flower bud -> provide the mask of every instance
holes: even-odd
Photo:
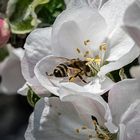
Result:
[[[0,48],[4,46],[8,41],[10,36],[10,30],[8,24],[4,19],[0,19]]]

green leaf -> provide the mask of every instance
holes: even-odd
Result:
[[[38,15],[39,19],[43,22],[39,24],[40,27],[49,26],[53,24],[57,16],[65,9],[65,5],[64,0],[50,0],[48,3],[41,6],[38,6],[36,10],[38,10]]]
[[[2,62],[8,55],[9,57],[9,53],[6,47],[2,47],[4,48],[0,48],[0,62]]]
[[[37,7],[42,4],[45,4],[49,2],[49,0],[9,0],[7,8],[7,14],[10,26],[13,33],[19,34],[23,34],[27,33],[31,31],[38,26],[38,25],[41,21],[39,20],[35,11],[36,7]]]
[[[34,107],[37,102],[40,98],[32,89],[28,84],[29,89],[27,93],[27,100],[29,104],[33,107]]]

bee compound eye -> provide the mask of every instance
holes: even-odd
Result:
[[[54,76],[57,77],[62,77],[61,72],[60,70],[56,69],[54,71]]]

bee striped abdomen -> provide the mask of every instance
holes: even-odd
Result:
[[[59,64],[59,65],[55,67],[57,68],[55,68],[53,73],[55,77],[67,77],[68,75],[67,76],[67,71],[68,69],[66,64]]]

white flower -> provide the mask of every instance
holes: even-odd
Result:
[[[109,96],[108,100],[112,115],[113,120],[115,120],[116,121],[112,121],[116,124],[120,124],[116,126],[119,126],[120,128],[120,136],[119,134],[120,139],[118,140],[139,140],[140,136],[140,116],[139,118],[140,112],[140,80],[137,80],[133,79],[131,80],[125,80],[120,82],[113,87],[109,93]]]
[[[9,52],[9,56],[6,57],[5,60],[0,63],[0,77],[1,75],[0,91],[3,93],[10,94],[15,93],[13,94],[17,93],[17,91],[25,82],[25,81],[22,75],[21,70],[20,62],[22,58],[24,53],[23,49],[20,48],[16,49],[12,48],[10,45],[6,45],[9,47],[7,47]]]
[[[34,67],[38,61],[44,57],[45,56],[50,54],[49,45],[50,47],[51,26],[50,28],[42,29],[37,29],[31,33],[28,37],[26,41],[26,44],[24,45],[25,51],[23,58],[21,62],[22,71],[23,77],[24,77],[26,81],[25,85],[23,85],[23,87],[18,90],[18,94],[19,93],[23,95],[27,95],[28,88],[28,84],[33,90],[34,91],[41,96],[45,95],[49,96],[51,94],[48,91],[48,90],[41,86],[41,85],[37,79],[34,73]],[[41,48],[42,52],[39,51]],[[40,32],[38,35],[38,31]]]
[[[111,90],[109,92],[108,97],[108,101],[109,107],[111,111],[112,117],[112,121],[118,128],[119,132],[118,139],[121,140],[139,140],[140,134],[140,116],[139,118],[140,112],[140,80],[132,79],[127,79],[129,80],[124,80],[115,84]],[[76,92],[69,89],[68,86],[66,87],[61,87],[60,91],[59,89],[61,100],[65,100],[65,98],[69,101],[73,102],[75,103],[77,108],[83,104],[83,108],[86,110],[84,111],[90,113],[92,112],[90,106],[85,105],[85,102],[83,99],[82,101],[80,97],[70,99],[69,96],[67,98],[67,95],[75,96],[87,96],[89,97],[89,93],[81,93],[76,90]],[[91,98],[93,96],[91,95],[90,95]],[[88,100],[87,102],[89,103],[90,104]]]
[[[124,25],[125,23],[124,27],[125,29],[133,39],[138,45],[140,48],[140,0],[135,0],[127,9],[124,16]]]
[[[63,94],[66,94],[66,92],[71,92],[71,95],[63,97],[62,101],[55,97],[41,99],[36,105],[35,109],[34,114],[31,115],[28,127],[26,131],[25,136],[26,140],[59,140],[63,139],[66,140],[102,140],[106,138],[108,140],[139,140],[140,134],[140,116],[139,118],[140,112],[140,80],[125,80],[118,83],[113,87],[109,93],[108,104],[99,96],[93,95],[86,93],[87,95],[78,93],[78,94],[65,88],[63,88],[59,91]],[[102,134],[103,138],[99,138],[100,134]]]
[[[122,19],[124,12],[127,7],[132,1],[122,0],[117,0],[108,1],[99,8],[91,8],[88,4],[87,6],[87,1],[82,0],[78,2],[76,1],[68,2],[69,7],[58,16],[52,28],[38,29],[32,33],[30,35],[27,39],[25,46],[26,51],[24,59],[22,63],[23,74],[27,81],[34,82],[37,78],[41,85],[47,89],[54,94],[59,95],[58,90],[62,83],[70,83],[68,79],[74,79],[74,87],[79,86],[81,91],[87,91],[91,93],[97,94],[101,94],[105,92],[113,86],[114,84],[111,79],[105,76],[108,73],[114,70],[118,69],[131,62],[139,55],[140,51],[131,39],[120,27],[122,24]],[[48,76],[49,74],[51,75],[57,66],[62,63],[63,64],[69,59],[76,59],[78,58],[83,61],[85,60],[89,62],[88,66],[93,67],[89,70],[91,70],[93,75],[96,76],[87,78],[82,75],[84,80],[88,82],[85,84],[78,76],[74,78],[74,72],[70,72],[69,75],[73,74],[73,77],[60,78],[53,76]]]
[[[139,47],[140,47],[140,0],[135,0],[127,9],[125,13],[124,20],[124,28],[127,32],[132,38]],[[140,78],[140,66],[133,66],[130,70],[131,76],[136,78]]]
[[[108,123],[113,133],[116,127],[111,123],[111,116],[107,103],[105,103],[101,97],[89,98],[88,97],[76,96],[77,97],[70,96],[69,98],[73,100],[73,98],[78,98],[81,104],[83,100],[85,102],[77,107],[76,107],[70,102],[61,102],[58,98],[54,97],[48,99],[48,98],[41,99],[36,105],[34,113],[31,115],[28,127],[25,134],[25,139],[28,140],[62,140],[62,139],[67,140],[99,140],[99,135],[97,131],[99,131],[99,132],[101,136],[102,133],[104,138],[106,134],[108,138],[112,134],[107,130],[105,125]],[[84,107],[89,107],[89,112],[85,112],[86,108]]]

